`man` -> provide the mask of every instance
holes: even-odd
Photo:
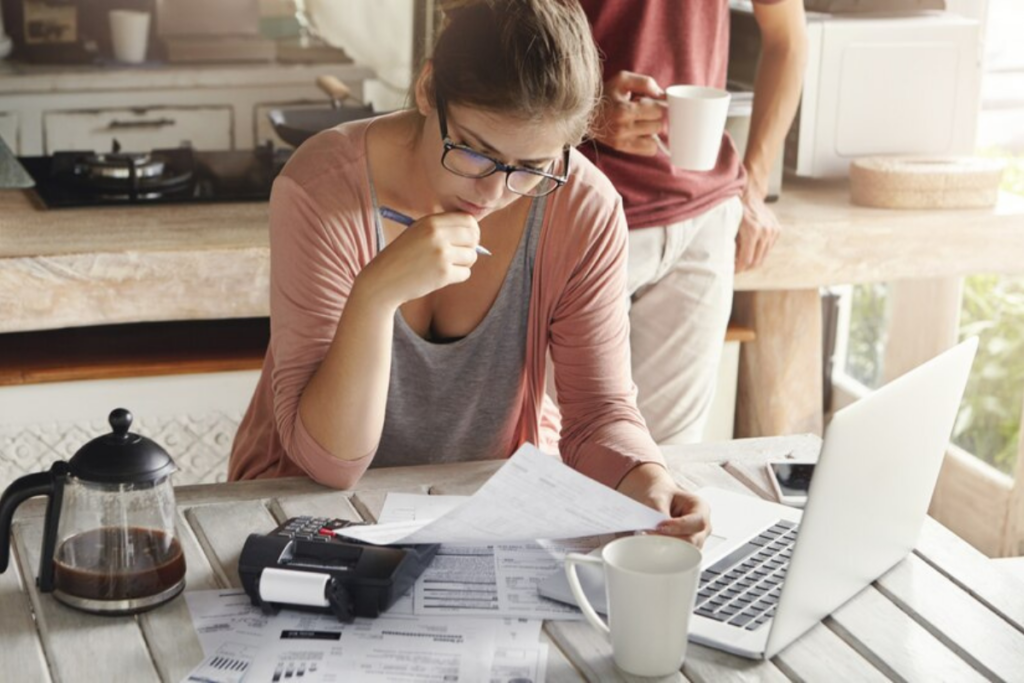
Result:
[[[653,138],[665,129],[664,87],[677,83],[725,88],[729,37],[728,0],[581,0],[598,46],[604,54],[605,95],[592,131],[594,139],[580,148],[611,178],[622,196],[629,229],[629,281],[632,364],[640,408],[657,443],[687,443],[700,441],[713,396],[716,373],[732,304],[733,274],[760,266],[778,237],[781,228],[765,201],[769,172],[781,149],[798,104],[806,53],[806,32],[802,0],[755,0],[752,8],[762,36],[761,60],[756,78],[748,144],[742,161],[727,134],[723,138],[716,166],[708,172],[689,172],[674,168]]]

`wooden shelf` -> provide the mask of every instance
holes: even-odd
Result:
[[[727,328],[725,339],[726,342],[736,341],[741,342],[750,342],[756,340],[756,334],[753,328],[740,325],[730,322]]]
[[[0,335],[0,386],[69,381],[260,369],[269,339],[269,321],[266,317],[96,326]]]

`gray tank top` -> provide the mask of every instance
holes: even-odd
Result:
[[[408,326],[399,310],[395,315],[390,381],[382,436],[372,467],[442,463],[507,457],[519,416],[524,380],[525,350],[534,258],[541,229],[545,197],[533,200],[521,239],[494,304],[477,327],[464,338],[444,343],[427,342]],[[377,221],[378,249],[385,243],[379,217]]]

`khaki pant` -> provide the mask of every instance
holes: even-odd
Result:
[[[677,224],[629,230],[628,287],[631,301],[630,314],[633,379],[637,386],[639,408],[656,442],[667,445],[700,442],[714,394],[716,377],[732,304],[736,234],[742,217],[742,205],[739,197],[732,197],[702,214]]]

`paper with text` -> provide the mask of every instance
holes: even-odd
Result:
[[[339,623],[333,615],[284,609],[269,616],[253,605],[243,590],[186,591],[185,597],[200,644],[207,657],[220,652],[241,652],[252,658],[243,683],[271,683],[290,679],[316,683],[340,683],[355,680],[380,683],[405,682],[411,680],[466,681],[512,680],[512,672],[533,672],[535,681],[544,681],[548,648],[539,642],[541,626],[540,620],[421,617],[388,613],[376,619],[357,618],[352,624]]]
[[[463,615],[512,617],[536,619],[579,619],[583,616],[576,607],[542,597],[537,590],[538,583],[562,568],[567,552],[587,552],[612,540],[613,535],[577,539],[479,546],[442,544],[436,556],[417,581],[411,593],[413,604],[401,601],[401,610],[419,615]],[[388,494],[378,519],[380,523],[432,519],[445,514],[467,500],[467,496],[436,496],[395,492]],[[389,612],[396,612],[397,604]]]
[[[654,528],[666,516],[566,466],[554,456],[544,454],[530,444],[524,444],[476,493],[441,517],[346,528],[337,532],[342,535],[378,545],[405,543],[492,544],[531,541],[538,539],[567,539]]]

